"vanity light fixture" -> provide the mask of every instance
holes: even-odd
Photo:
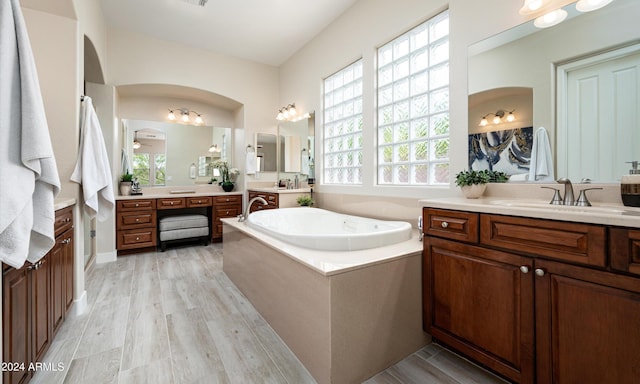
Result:
[[[613,1],[614,0],[579,0],[576,4],[576,9],[581,12],[588,12],[596,10],[601,8],[607,5]]]
[[[134,136],[133,145],[133,149],[139,149],[141,147],[141,143],[138,141],[137,136],[137,131],[135,131]]]
[[[197,125],[203,124],[203,120],[201,115],[195,111],[185,108],[175,109],[170,109],[168,114],[167,119],[171,121],[176,121],[176,114],[174,111],[180,111],[180,120],[184,123],[190,123],[191,119],[191,114],[195,114],[194,123]]]
[[[295,105],[295,103],[292,103],[288,105],[279,109],[278,113],[276,117],[277,120],[282,121],[288,120],[291,121],[296,118],[297,112]]]
[[[560,8],[549,12],[544,15],[539,17],[534,20],[534,25],[539,28],[546,28],[554,26],[560,23],[565,20],[568,14],[568,12]]]
[[[515,109],[507,113],[503,110],[499,110],[494,113],[489,113],[483,116],[481,120],[479,125],[483,127],[487,126],[489,123],[486,117],[494,116],[492,120],[493,124],[500,124],[505,116],[506,115],[505,121],[510,122],[515,121],[515,116],[513,113]]]
[[[217,153],[221,152],[220,148],[218,148],[217,144],[213,144],[209,147],[208,152],[213,153]]]

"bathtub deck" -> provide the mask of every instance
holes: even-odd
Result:
[[[236,225],[224,223],[224,253],[223,270],[296,355],[319,383],[359,383],[425,346],[429,341],[429,336],[422,331],[421,314],[421,247],[414,251],[370,263],[365,266],[352,266],[327,274],[322,273],[282,252],[282,247],[247,233]],[[335,257],[347,257],[355,252],[336,253]]]

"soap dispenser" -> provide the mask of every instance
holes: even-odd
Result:
[[[632,161],[627,163],[629,163],[632,165],[632,169],[629,171],[629,175],[623,175],[621,181],[621,195],[624,206],[640,207],[640,170],[638,170],[638,161]]]

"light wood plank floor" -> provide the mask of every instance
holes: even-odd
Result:
[[[217,243],[206,247],[198,246],[174,248],[166,251],[119,257],[117,262],[92,266],[85,279],[90,308],[84,315],[67,318],[44,358],[44,363],[63,364],[64,370],[36,372],[32,383],[130,384],[199,383],[316,383],[306,369],[222,271],[222,247]],[[432,344],[370,379],[365,383],[497,383],[501,380],[438,346]]]

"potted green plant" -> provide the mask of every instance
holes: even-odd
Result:
[[[490,179],[489,171],[484,170],[482,171],[471,170],[471,171],[466,170],[458,173],[455,180],[456,185],[460,187],[466,198],[478,198],[483,194]]]
[[[120,178],[119,188],[121,196],[122,195],[130,195],[131,191],[133,176],[134,175],[127,172],[123,174],[122,174]]]
[[[233,181],[238,174],[239,174],[239,170],[236,168],[230,168],[228,162],[225,160],[220,159],[213,162],[213,167],[219,169],[220,173],[222,177],[222,182],[220,182],[220,185],[225,192],[231,192],[234,188],[235,185]]]
[[[314,201],[310,195],[301,195],[296,200],[299,206],[304,206],[309,207],[313,206],[314,202]]]

